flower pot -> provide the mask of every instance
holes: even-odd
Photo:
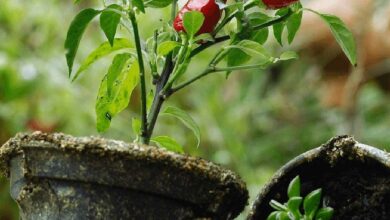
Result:
[[[244,183],[232,172],[199,158],[190,157],[173,153],[159,148],[134,144],[128,144],[123,142],[92,137],[84,138],[76,138],[61,134],[46,134],[37,132],[30,135],[20,134],[8,141],[0,150],[0,170],[11,179],[11,195],[16,201],[20,208],[21,219],[200,219],[232,219],[242,211],[247,202],[248,195]]]
[[[370,219],[381,220],[390,219],[390,155],[384,151],[356,142],[352,137],[346,136],[341,136],[332,139],[327,143],[315,149],[309,151],[297,157],[281,168],[268,184],[264,187],[255,202],[247,220],[264,219],[273,211],[269,204],[270,200],[274,199],[280,202],[286,202],[288,184],[295,176],[299,175],[301,180],[301,195],[305,196],[310,192],[318,188],[322,188],[323,202],[335,210],[334,219]]]

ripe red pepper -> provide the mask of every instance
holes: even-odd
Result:
[[[222,15],[222,12],[216,2],[216,0],[189,0],[186,4],[179,12],[174,21],[174,27],[177,32],[185,31],[183,24],[183,17],[186,12],[193,11],[198,11],[202,13],[203,14],[205,18],[204,22],[202,26],[198,32],[197,35],[205,33],[211,33],[214,29],[220,19]],[[226,3],[226,0],[223,0],[224,3]]]
[[[262,0],[263,2],[267,7],[267,8],[272,9],[278,9],[289,6],[290,5],[299,1],[300,0]]]

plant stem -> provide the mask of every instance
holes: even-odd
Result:
[[[171,55],[170,53],[166,58],[166,60],[164,68],[162,72],[161,77],[159,77],[156,83],[156,89],[154,99],[147,119],[148,127],[144,140],[145,144],[149,144],[151,138],[154,130],[157,119],[161,110],[163,104],[167,97],[163,92],[163,89],[167,83],[171,74],[172,73],[175,66],[173,62],[172,52]],[[173,0],[171,10],[171,22],[173,25],[173,22],[176,16],[177,0]],[[176,39],[171,39],[174,40]]]
[[[168,55],[166,63],[162,74],[160,79],[157,84],[154,98],[150,112],[148,116],[148,129],[146,139],[146,141],[148,144],[153,133],[155,125],[163,104],[167,97],[163,92],[163,89],[167,82],[173,70],[174,65],[173,64],[172,60],[171,55]]]
[[[147,141],[147,131],[148,127],[147,122],[147,107],[146,88],[145,75],[145,71],[141,46],[140,39],[136,17],[133,11],[129,11],[129,17],[131,21],[133,28],[134,37],[136,46],[138,61],[140,70],[140,74],[141,96],[141,132],[140,136],[141,138],[141,142],[144,144],[148,144]]]
[[[171,89],[169,95],[171,95],[176,92],[188,86],[198,80],[212,73],[229,71],[242,70],[256,69],[264,67],[264,64],[255,64],[253,65],[234,66],[232,67],[213,67],[211,66],[206,69],[200,74],[189,80],[188,81],[181,84],[176,87]]]

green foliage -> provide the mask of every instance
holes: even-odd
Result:
[[[180,46],[180,44],[178,42],[174,41],[165,41],[158,45],[158,47],[157,51],[158,55],[165,56],[169,54],[171,52],[176,48]]]
[[[172,2],[172,0],[145,0],[144,3],[147,7],[156,8],[163,8],[169,6]]]
[[[67,50],[66,55],[69,72],[69,76],[71,74],[75,57],[82,37],[87,26],[91,20],[101,12],[101,11],[89,8],[82,11],[75,17],[70,26],[68,32],[67,37],[65,43],[65,49]]]
[[[176,26],[172,24],[176,12],[175,7],[171,8],[171,18],[167,21],[162,20],[160,27],[154,30],[152,37],[147,38],[145,46],[140,33],[138,17],[142,15],[138,12],[145,13],[147,8],[164,8],[176,1],[168,0],[161,1],[147,0],[132,0],[106,6],[103,10],[87,9],[80,12],[75,18],[70,26],[65,44],[69,72],[71,74],[79,43],[87,26],[95,16],[100,15],[100,28],[106,36],[108,43],[104,43],[92,52],[81,65],[72,80],[77,78],[94,63],[101,58],[121,50],[126,50],[125,54],[116,55],[101,85],[96,105],[97,125],[98,131],[105,131],[109,128],[112,118],[124,110],[128,105],[132,92],[140,81],[141,118],[140,141],[146,144],[151,140],[155,124],[160,113],[161,106],[166,99],[185,87],[212,73],[225,72],[229,75],[233,71],[239,70],[262,69],[281,61],[297,59],[298,55],[294,52],[290,51],[283,52],[279,57],[275,56],[263,46],[269,37],[269,29],[273,27],[275,39],[283,46],[283,34],[286,29],[288,43],[292,43],[300,27],[303,13],[302,5],[298,3],[277,11],[274,16],[264,13],[264,5],[258,0],[244,2],[240,1],[228,4],[218,1],[219,9],[225,11],[224,15],[211,33],[205,33],[197,36],[206,19],[203,11],[191,10],[184,13],[183,18],[184,33],[180,30],[175,31]],[[200,74],[189,80],[182,82],[186,75],[193,57],[211,46],[225,41],[230,41],[221,47],[214,57],[208,57],[209,65]],[[320,14],[331,27],[333,33],[343,49],[353,61],[355,52],[351,46],[349,31],[336,19],[327,15]],[[169,108],[164,114],[169,114],[178,118],[193,131],[196,137],[198,147],[200,142],[200,130],[193,120],[181,110]],[[115,38],[120,26],[130,33],[132,40],[127,41],[122,38]],[[174,142],[170,139],[162,138],[164,145],[176,146]],[[226,35],[221,31],[227,26],[232,26]],[[134,60],[133,56],[138,62],[138,66],[130,65]],[[136,71],[132,67],[138,70],[138,80],[136,80]],[[153,86],[150,90],[147,85]]]
[[[331,30],[336,40],[341,47],[343,51],[346,55],[350,61],[353,66],[357,65],[357,56],[356,43],[353,35],[350,30],[346,27],[345,23],[339,18],[335,16],[326,14],[323,14],[310,9],[308,10],[318,15],[327,23]]]
[[[322,194],[322,190],[320,189],[315,190],[310,193],[303,199],[300,194],[301,188],[301,184],[300,177],[296,176],[290,183],[288,187],[287,194],[289,199],[284,205],[274,200],[270,200],[270,206],[276,210],[268,216],[267,220],[318,220],[328,220],[332,219],[334,211],[331,207],[325,207],[320,208],[321,198]],[[302,200],[303,202],[303,213],[301,213]]]
[[[74,76],[72,80],[74,81],[75,80],[86,70],[94,63],[98,60],[112,53],[120,50],[132,48],[134,47],[133,43],[128,40],[129,39],[121,38],[117,38],[116,40],[115,38],[113,45],[111,46],[109,42],[106,42],[102,44],[88,55],[88,56],[83,62],[78,70]]]
[[[273,27],[275,39],[277,40],[280,45],[283,45],[283,34],[285,29],[287,29],[288,34],[287,36],[288,42],[290,45],[293,41],[300,27],[303,15],[302,6],[299,2],[298,4],[294,4],[291,8],[284,8],[277,11],[276,15],[279,16],[283,16],[289,13],[292,13],[289,18],[285,21],[274,25]]]
[[[122,10],[122,7],[116,4],[113,4],[109,6],[101,13],[100,20],[100,24],[101,28],[104,32],[111,46],[113,46],[116,33],[121,17],[120,11]],[[113,10],[119,10],[119,14],[117,11],[111,11]]]
[[[128,105],[132,92],[137,85],[139,81],[138,75],[139,69],[138,63],[133,59],[131,54],[125,53],[124,54],[120,54],[115,57],[111,66],[107,74],[101,83],[99,91],[96,105],[97,127],[98,131],[102,132],[108,129],[110,125],[112,119],[119,113],[125,109]]]
[[[179,144],[178,145],[177,141],[172,138],[168,136],[159,136],[152,138],[151,141],[157,143],[159,146],[164,148],[170,151],[172,151],[178,153],[184,153],[183,147]]]
[[[194,120],[189,114],[184,111],[180,109],[175,107],[169,106],[163,112],[163,114],[167,115],[172,116],[178,119],[188,128],[193,132],[197,140],[197,146],[199,146],[200,142],[200,136],[201,138],[200,131],[200,130],[198,126]]]
[[[192,39],[200,29],[202,26],[205,19],[204,15],[200,12],[196,11],[189,11],[191,12],[186,12],[183,17],[183,24],[187,34],[188,35],[190,39]]]

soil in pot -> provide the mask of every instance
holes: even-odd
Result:
[[[286,202],[288,184],[295,176],[300,175],[301,181],[301,190],[303,196],[318,188],[323,188],[323,203],[335,209],[334,219],[352,219],[357,220],[361,219],[386,220],[390,219],[390,157],[388,153],[379,150],[356,142],[351,137],[345,136],[332,139],[327,143],[296,158],[284,166],[265,187],[262,191],[254,204],[250,215],[247,219],[266,219],[269,214],[273,211],[269,204],[270,200],[274,199],[280,202]]]
[[[62,134],[46,134],[37,132],[32,134],[20,134],[8,141],[0,150],[0,170],[11,180],[11,195],[19,205],[22,219],[232,219],[238,215],[246,205],[248,194],[244,183],[232,172],[202,159],[177,154],[155,147],[124,143],[124,142],[93,137],[77,138]]]

